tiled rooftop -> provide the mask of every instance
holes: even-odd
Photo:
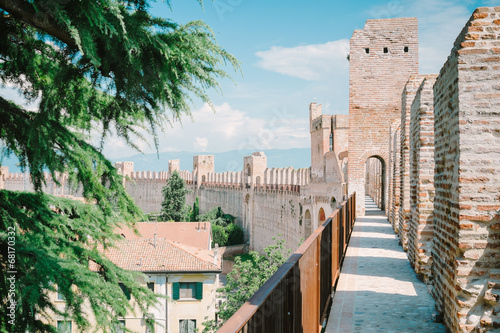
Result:
[[[211,245],[211,227],[210,222],[140,222],[135,225],[140,235],[137,235],[133,230],[128,228],[118,229],[117,233],[122,235],[127,239],[154,238],[154,234],[156,234],[158,238],[166,239],[174,243],[177,243],[200,249],[209,250]]]
[[[133,271],[150,272],[221,272],[221,261],[219,257],[216,264],[214,264],[214,255],[213,251],[203,250],[176,244],[168,240],[160,238],[155,239],[144,238],[140,239],[125,239],[117,242],[115,248],[109,248],[105,251],[105,255],[114,263],[121,268]]]

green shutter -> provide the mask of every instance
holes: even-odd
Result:
[[[196,299],[201,300],[203,297],[203,282],[196,282]]]
[[[173,292],[173,296],[172,296],[174,300],[178,300],[179,298],[179,282],[175,282],[172,284]]]
[[[128,301],[129,299],[130,301],[131,297],[130,292],[128,288],[122,283],[119,283],[119,285],[125,295]]]

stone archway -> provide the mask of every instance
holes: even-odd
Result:
[[[326,216],[325,212],[323,208],[320,208],[319,212],[318,213],[318,227],[323,223],[326,221]]]
[[[251,186],[252,181],[251,172],[251,168],[250,164],[247,164],[245,167],[244,177],[245,183],[247,188]]]
[[[377,155],[373,155],[368,157],[365,162],[365,195],[369,195],[374,201],[381,210],[385,210],[386,202],[386,195],[387,191],[386,180],[386,165],[385,161],[382,157]]]
[[[335,209],[338,205],[337,201],[336,201],[335,197],[332,196],[330,200],[330,206],[333,212],[334,209],[335,211]]]

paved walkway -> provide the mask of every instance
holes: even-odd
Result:
[[[428,292],[426,285],[418,280],[391,226],[383,212],[378,209],[371,198],[366,197],[366,216],[358,217],[351,238],[339,279],[326,330],[327,333],[350,332],[382,332],[386,333],[415,332],[447,332],[443,324],[433,323],[431,316],[435,311],[433,299]]]

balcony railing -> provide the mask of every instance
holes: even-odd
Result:
[[[220,328],[218,333],[231,333],[235,332],[250,333],[263,333],[320,332],[324,320],[327,313],[334,286],[340,274],[340,269],[355,220],[356,203],[354,193],[336,209],[324,223],[310,235],[307,239],[263,286]]]

